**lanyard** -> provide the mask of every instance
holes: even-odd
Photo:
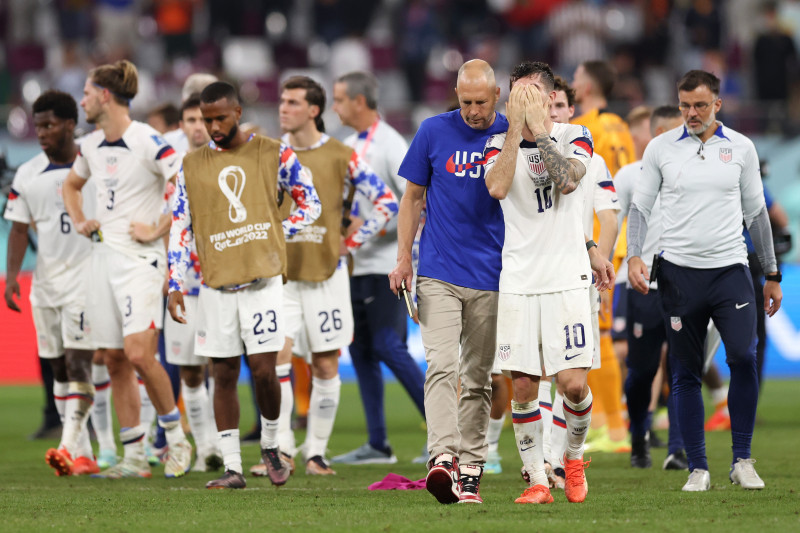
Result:
[[[362,147],[359,154],[359,159],[364,159],[366,153],[374,135],[379,123],[379,118],[371,125],[367,133],[367,136]]]

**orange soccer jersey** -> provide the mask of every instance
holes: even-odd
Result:
[[[621,117],[608,111],[595,109],[573,119],[571,123],[582,125],[588,128],[593,138],[594,152],[598,153],[604,160],[610,172],[613,177],[620,168],[636,160],[634,145],[628,126]]]

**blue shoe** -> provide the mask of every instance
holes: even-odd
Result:
[[[116,465],[118,462],[118,458],[116,454],[116,450],[112,449],[100,449],[99,455],[97,459],[97,463],[100,469],[104,470]]]
[[[502,474],[501,458],[497,450],[489,452],[487,460],[484,466],[483,474]]]

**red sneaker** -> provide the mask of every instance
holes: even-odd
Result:
[[[588,490],[588,485],[585,476],[584,470],[592,460],[584,462],[582,458],[570,460],[565,457],[564,460],[566,477],[565,480],[565,491],[568,501],[574,503],[580,503],[585,500]]]
[[[459,476],[458,462],[456,458],[449,454],[439,454],[429,463],[430,467],[426,480],[426,488],[440,503],[445,504],[455,503],[460,501],[460,496],[458,484]]]
[[[535,485],[527,488],[520,497],[515,500],[515,503],[528,504],[543,504],[552,503],[554,500],[548,487],[541,485]]]
[[[479,493],[479,487],[483,472],[483,467],[476,465],[460,465],[459,469],[460,475],[458,488],[459,488],[459,503],[484,503]]]
[[[80,456],[74,460],[72,470],[72,475],[85,475],[96,474],[100,472],[100,469],[96,461],[92,458]]]
[[[68,476],[73,474],[73,461],[68,451],[64,448],[57,449],[51,448],[46,453],[45,458],[46,462],[55,470],[55,476]]]

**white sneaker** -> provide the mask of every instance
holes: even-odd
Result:
[[[190,470],[192,455],[192,445],[185,439],[169,447],[167,459],[165,466],[165,477],[170,478],[180,477]]]
[[[732,468],[729,475],[731,482],[740,486],[745,489],[759,490],[765,487],[763,480],[759,477],[754,468],[755,459],[749,458],[747,459],[739,458]]]
[[[708,491],[710,488],[710,475],[707,470],[696,468],[690,474],[688,480],[681,490],[684,491],[693,492]]]

